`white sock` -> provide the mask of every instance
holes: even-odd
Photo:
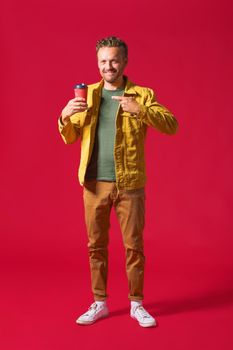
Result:
[[[137,307],[138,306],[142,305],[142,301],[140,300],[136,301],[132,301],[131,299],[131,308],[133,309]]]
[[[100,305],[101,306],[105,306],[106,305],[106,301],[105,300],[103,301],[95,301],[95,302],[99,308]]]

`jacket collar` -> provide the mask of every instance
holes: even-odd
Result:
[[[125,77],[126,82],[125,89],[125,93],[128,94],[137,94],[136,90],[135,89],[135,84],[129,80],[127,79],[129,78]]]

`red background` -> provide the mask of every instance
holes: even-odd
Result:
[[[1,111],[1,248],[1,341],[3,349],[78,349],[82,347],[86,349],[140,349],[144,346],[159,349],[232,349],[233,296],[232,219],[232,118],[232,2],[227,0],[217,1],[152,0],[132,2],[128,0],[113,2],[107,0],[83,2],[70,0],[60,3],[53,0],[4,1],[2,12],[1,96],[3,100]],[[96,39],[116,34],[129,44],[129,63],[126,74],[135,82],[154,89],[160,102],[173,111],[180,124],[177,136],[162,135],[154,129],[149,130],[146,147],[147,157],[147,220],[145,232],[146,270],[145,281],[145,306],[159,320],[159,328],[142,330],[129,316],[128,290],[124,267],[124,252],[119,228],[113,213],[110,241],[109,306],[112,316],[89,327],[79,327],[74,321],[92,301],[83,213],[82,190],[75,178],[80,156],[79,143],[67,147],[62,141],[57,130],[57,119],[62,108],[73,95],[73,84],[80,82],[92,83],[99,80],[95,54]]]

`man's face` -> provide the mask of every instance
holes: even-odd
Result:
[[[98,50],[97,56],[98,62],[98,66],[100,73],[100,74],[105,81],[109,83],[113,83],[116,82],[121,79],[125,67],[127,63],[127,58],[125,57],[123,48],[117,47],[103,47]]]

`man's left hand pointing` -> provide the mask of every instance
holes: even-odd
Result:
[[[128,112],[134,114],[138,114],[140,111],[140,106],[138,102],[134,99],[134,97],[116,96],[112,96],[112,100],[113,99],[119,102],[123,111]]]

